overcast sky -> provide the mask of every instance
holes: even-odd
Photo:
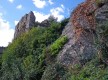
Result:
[[[43,20],[48,18],[51,14],[58,18],[58,21],[60,21],[65,18],[70,16],[70,14],[75,7],[82,2],[86,1],[84,0],[0,0],[0,46],[7,46],[10,41],[11,43],[14,33],[15,26],[24,14],[29,13],[31,11],[33,11],[36,17],[36,21],[40,22],[43,21]]]

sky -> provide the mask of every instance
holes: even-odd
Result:
[[[85,1],[86,0],[0,0],[0,46],[5,46],[5,47],[12,41],[14,34],[15,30],[15,26],[21,18],[23,16],[27,13],[30,13],[28,12],[33,11],[35,15],[36,19],[36,21],[40,22],[46,19],[51,15],[52,15],[57,18],[58,18],[58,21],[60,21],[64,19],[65,18],[69,17],[71,12],[74,10],[77,5]]]

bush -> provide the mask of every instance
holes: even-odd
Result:
[[[46,58],[44,58],[46,54],[43,53],[47,46],[51,45],[56,39],[60,37],[63,27],[62,25],[61,27],[61,23],[53,21],[52,20],[50,27],[46,28],[40,27],[36,27],[32,28],[29,32],[23,34],[12,42],[6,49],[3,54],[2,56],[2,60],[0,60],[2,65],[1,68],[1,72],[0,70],[1,77],[0,75],[1,80],[20,80],[18,79],[23,80],[40,80],[44,71],[46,66],[45,59]],[[59,43],[62,45],[63,47],[63,43]],[[65,40],[64,38],[63,40]]]
[[[97,46],[98,52],[98,57],[100,61],[106,64],[108,62],[106,62],[108,58],[108,44],[107,46],[108,42],[107,40],[108,38],[108,22],[103,22],[105,23],[102,23],[98,25],[97,25],[96,29],[97,35],[97,44],[98,42]]]
[[[65,75],[67,72],[63,65],[62,65],[58,63],[54,63],[54,64],[48,66],[43,75],[41,80],[66,80],[66,76]]]
[[[65,36],[64,36],[62,37],[61,37],[54,42],[50,47],[51,53],[51,55],[56,56],[62,48],[67,41],[69,39]]]
[[[46,64],[49,64],[54,63],[56,58],[55,58],[58,54],[59,52],[63,47],[68,40],[69,39],[65,36],[62,36],[60,37],[53,43],[49,46],[43,50],[43,55],[42,56],[45,60]]]
[[[101,64],[101,65],[98,63],[98,59],[95,59],[89,62],[84,66],[83,66],[82,70],[81,68],[77,74],[72,73],[74,72],[72,70],[71,73],[70,79],[69,77],[68,80],[107,80],[108,78],[108,69],[107,71],[108,67],[106,68],[103,67],[105,66]]]

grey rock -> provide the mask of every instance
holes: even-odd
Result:
[[[96,10],[94,14],[95,14],[96,23],[94,24],[98,24],[98,29],[97,28],[93,29],[90,27],[93,27],[85,24],[88,24],[87,21],[81,20],[75,22],[77,22],[81,24],[83,24],[82,27],[75,28],[75,27],[71,21],[66,25],[68,26],[65,26],[64,31],[63,29],[62,35],[64,35],[68,37],[69,39],[69,41],[67,42],[59,53],[57,57],[57,61],[61,63],[66,66],[72,66],[76,64],[82,64],[82,65],[86,63],[88,61],[95,57],[95,54],[96,56],[98,50],[97,50],[95,45],[94,42],[95,44],[95,39],[97,36],[98,35],[100,36],[100,39],[98,39],[104,42],[99,42],[102,44],[100,45],[105,44],[106,44],[108,48],[108,36],[105,36],[107,37],[100,35],[102,34],[99,34],[102,30],[102,29],[106,30],[105,24],[108,23],[108,4],[107,2],[105,3],[100,7]],[[98,31],[99,29],[99,33],[97,33],[97,29]],[[86,28],[89,27],[91,28]],[[75,13],[74,15],[76,15]],[[108,32],[108,29],[107,30]],[[104,40],[101,40],[102,39]]]
[[[43,21],[37,26],[44,27],[49,27],[50,25],[50,23],[47,19]]]
[[[91,59],[95,56],[96,52],[96,49],[94,45],[94,41],[95,33],[94,35],[93,31],[86,30],[84,29],[81,31],[79,36],[78,37],[75,31],[76,31],[74,28],[74,27],[70,21],[65,27],[62,33],[62,35],[64,35],[68,37],[69,39],[69,41],[65,44],[63,48],[59,53],[57,57],[57,61],[61,63],[66,66],[71,66],[75,64],[85,64],[85,62]]]
[[[32,11],[29,13],[24,15],[16,26],[15,28],[14,39],[18,37],[22,34],[26,32],[32,28],[33,26],[34,28],[35,22],[35,17],[33,12]]]
[[[108,21],[108,3],[106,3],[106,4],[101,7],[102,8],[97,9],[95,13],[96,21],[98,24],[101,24],[107,21]]]

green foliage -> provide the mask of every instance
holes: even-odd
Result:
[[[50,27],[47,28],[37,27],[32,28],[29,32],[23,34],[12,42],[6,49],[3,54],[1,60],[0,60],[2,65],[1,66],[0,76],[0,80],[40,80],[44,71],[46,66],[45,57],[46,54],[43,53],[46,48],[47,47],[52,44],[53,44],[53,43],[56,39],[60,37],[62,31],[64,26],[61,26],[61,23],[54,21],[52,21]],[[63,40],[65,40],[65,38],[60,39]],[[63,47],[63,43],[59,43],[62,45]]]
[[[70,80],[107,80],[108,78],[108,72],[107,68],[104,68],[104,65],[100,64],[102,65],[99,64],[98,59],[95,59],[90,62],[88,62],[85,66],[84,65],[82,69],[80,69],[78,73],[73,73],[73,70],[71,73],[71,77],[67,79]]]
[[[69,39],[65,36],[61,37],[54,42],[50,47],[51,53],[53,55],[57,55],[58,53],[62,48],[67,41]]]
[[[29,67],[29,64],[30,66],[33,60],[33,56],[31,55],[30,55],[26,57],[23,62],[24,63],[24,67],[27,68]]]
[[[43,55],[41,57],[45,59],[45,61],[47,64],[48,65],[54,63],[56,58],[55,58],[58,54],[59,52],[68,40],[69,39],[65,36],[62,36],[60,37],[53,43],[49,46],[43,50]]]
[[[101,61],[105,63],[108,58],[108,45],[107,47],[108,41],[107,42],[108,36],[108,22],[107,21],[103,23],[97,25],[96,29],[97,35],[97,40],[96,38],[97,43],[98,55],[98,56],[100,60]]]
[[[54,63],[56,64],[49,65],[45,71],[43,75],[41,80],[66,80],[66,75],[65,75],[67,72],[63,65],[62,65],[58,63]]]
[[[97,26],[97,32],[100,34],[102,34],[106,36],[108,35],[108,22],[107,21],[98,25]]]
[[[61,26],[66,26],[69,21],[69,18],[65,18],[65,19],[61,21]]]
[[[7,61],[2,63],[1,75],[0,79],[3,80],[18,80],[18,79],[22,80],[24,75],[23,68],[21,67],[22,65],[21,64],[21,60],[20,59],[14,60],[12,56],[10,59],[9,57]]]

